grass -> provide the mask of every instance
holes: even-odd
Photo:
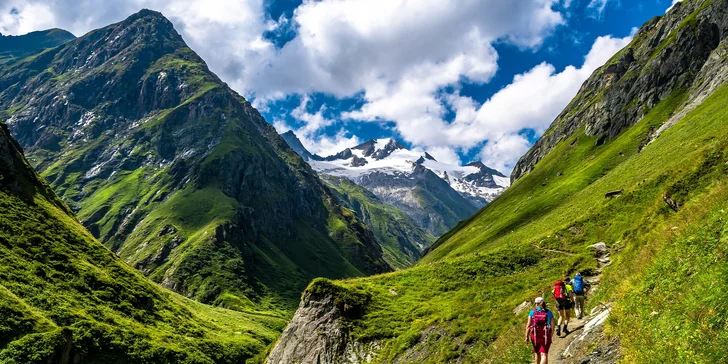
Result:
[[[601,240],[614,250],[614,264],[606,268],[599,293],[589,304],[616,299],[614,311],[608,323],[608,334],[622,339],[624,362],[643,362],[655,358],[681,358],[705,363],[717,360],[725,337],[725,305],[721,304],[722,278],[728,266],[722,259],[724,252],[725,177],[728,173],[728,131],[722,122],[728,114],[728,86],[723,87],[642,151],[638,152],[651,128],[661,125],[683,102],[688,94],[680,89],[658,104],[640,121],[604,145],[596,146],[594,138],[580,131],[561,143],[530,172],[477,214],[440,239],[436,245],[415,267],[390,274],[335,283],[349,289],[363,289],[373,294],[361,318],[351,323],[351,337],[361,341],[376,341],[383,347],[376,361],[387,362],[424,349],[429,355],[422,362],[435,363],[459,357],[470,363],[490,359],[496,350],[514,361],[528,360],[528,348],[522,343],[518,331],[525,319],[510,312],[519,304],[547,291],[553,280],[576,271],[589,273],[597,267],[588,246]],[[663,200],[664,195],[674,199],[681,207],[676,213]],[[621,189],[625,192],[616,199],[605,199],[604,192]],[[672,346],[661,345],[667,332],[675,335]],[[434,339],[422,333],[442,331],[442,338]],[[571,253],[565,254],[543,250],[554,249]],[[656,317],[648,316],[654,310],[661,313]]]
[[[384,254],[384,259],[393,267],[401,269],[411,265],[418,260],[421,255],[422,247],[426,247],[436,240],[433,236],[417,226],[413,219],[400,210],[383,202],[370,192],[362,187],[344,178],[322,176],[327,185],[334,191],[340,204],[354,212],[372,231],[382,247]]]
[[[0,361],[8,363],[41,363],[61,354],[68,344],[73,355],[89,363],[116,361],[171,361],[191,363],[236,362],[250,360],[274,340],[285,324],[284,316],[250,314],[209,307],[160,288],[127,266],[95,240],[67,212],[48,202],[47,197],[36,193],[30,200],[0,191],[0,323]]]

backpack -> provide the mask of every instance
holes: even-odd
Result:
[[[555,299],[559,300],[560,299],[564,300],[568,299],[568,297],[565,283],[563,281],[559,280],[554,283],[554,291],[553,295]]]
[[[549,335],[548,334],[548,310],[539,310],[534,308],[534,313],[531,320],[531,332],[533,336],[535,342],[540,343],[544,343],[548,342]],[[543,342],[542,339],[542,332],[543,334]]]
[[[575,293],[580,295],[584,293],[584,282],[582,277],[580,276],[575,276],[572,282],[573,288]]]

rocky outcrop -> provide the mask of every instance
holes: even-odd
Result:
[[[726,69],[719,66],[725,61],[718,55],[726,53],[724,48],[718,46],[728,30],[728,4],[722,1],[702,0],[678,2],[665,16],[655,18],[643,25],[629,45],[618,53],[606,64],[595,71],[582,86],[578,94],[556,119],[545,133],[519,161],[512,172],[511,180],[515,181],[527,173],[561,141],[567,139],[580,130],[590,136],[596,136],[598,146],[615,137],[625,128],[637,123],[653,106],[673,93],[685,90],[689,91],[688,104],[695,99],[694,106],[704,99],[727,77]],[[668,122],[664,124],[670,126],[675,123]]]
[[[313,282],[306,291],[295,314],[267,359],[267,364],[300,363],[356,364],[371,362],[379,348],[376,342],[364,344],[351,339],[344,324],[345,320],[358,317],[363,307],[359,306],[362,302],[366,302],[366,295],[357,297],[365,301],[354,302],[346,301],[341,292],[341,288],[326,280],[318,280]]]

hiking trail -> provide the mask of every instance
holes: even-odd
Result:
[[[549,351],[549,364],[581,363],[585,362],[594,363],[612,363],[616,361],[616,352],[608,352],[604,356],[598,348],[586,353],[583,352],[589,344],[593,342],[594,338],[601,334],[602,325],[606,320],[611,309],[609,304],[601,303],[590,311],[585,312],[581,320],[571,317],[569,325],[569,334],[564,337],[557,337],[554,333],[554,338]],[[586,299],[589,306],[589,299],[598,288],[603,268],[611,263],[609,252],[604,243],[599,243],[592,246],[596,251],[595,257],[598,263],[598,268],[595,275],[583,278],[590,283],[591,287]],[[555,315],[554,320],[558,320],[558,313],[554,311]],[[553,252],[566,253],[560,251]],[[547,249],[541,250],[552,251]]]

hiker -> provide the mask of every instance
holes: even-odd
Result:
[[[562,322],[563,324],[563,330],[564,336],[568,335],[568,325],[570,318],[570,312],[572,304],[571,297],[571,293],[563,279],[554,283],[553,296],[556,300],[556,306],[559,316],[558,323],[556,327],[556,332],[557,336],[561,337],[562,329]]]
[[[533,346],[535,363],[538,364],[548,364],[548,356],[549,348],[552,342],[553,330],[552,326],[553,322],[553,315],[551,311],[547,309],[546,303],[542,297],[537,297],[534,302],[535,306],[529,313],[526,329],[526,342],[531,342]]]
[[[568,317],[575,317],[575,296],[573,286],[573,281],[571,281],[569,277],[565,277],[564,282],[566,286],[567,294],[568,297],[570,302],[569,307],[570,305],[569,313]]]
[[[574,300],[575,312],[577,319],[581,319],[584,311],[585,296],[591,287],[590,283],[584,279],[579,272],[577,272],[572,282],[572,284],[574,291]]]

